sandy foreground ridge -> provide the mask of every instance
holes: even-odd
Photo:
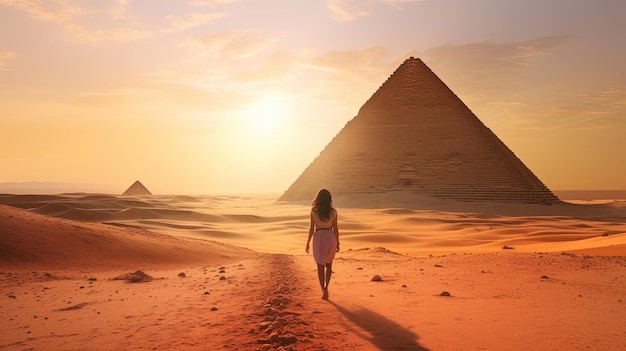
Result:
[[[390,204],[390,199],[366,196],[334,199],[339,212],[342,249],[334,262],[329,301],[322,301],[313,259],[303,252],[308,228],[308,203],[278,203],[276,195],[234,196],[172,196],[126,197],[89,194],[58,195],[0,195],[0,234],[0,350],[459,350],[623,350],[626,337],[626,202],[565,203],[554,206],[445,202],[427,198],[415,199],[392,194],[393,206],[379,207],[379,203]],[[382,281],[371,281],[376,274]]]

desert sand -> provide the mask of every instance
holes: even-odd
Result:
[[[623,350],[626,336],[626,201],[573,201],[552,206],[445,201],[401,194],[336,198],[342,247],[334,262],[329,301],[321,301],[314,260],[303,251],[308,229],[309,203],[277,203],[278,194],[223,196],[115,196],[100,194],[67,194],[59,195],[0,195],[0,350],[482,350]]]

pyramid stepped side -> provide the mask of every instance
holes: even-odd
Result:
[[[408,191],[441,198],[469,201],[492,201],[538,203],[546,204],[558,201],[557,197],[505,146],[421,60],[411,58],[404,62],[362,107],[357,116],[347,123],[344,127],[282,196],[279,200],[292,200],[311,199],[320,188],[327,188],[338,195],[381,193],[393,191]]]

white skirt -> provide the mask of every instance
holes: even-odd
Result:
[[[332,263],[335,256],[337,245],[337,241],[334,232],[331,227],[331,229],[319,229],[314,232],[313,241],[313,255],[316,263],[322,265],[328,263]]]

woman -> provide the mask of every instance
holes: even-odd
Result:
[[[337,224],[337,212],[332,206],[332,198],[330,192],[325,189],[321,189],[313,201],[310,216],[310,225],[308,238],[305,250],[309,254],[311,238],[313,241],[313,255],[317,265],[319,282],[322,290],[322,299],[327,300],[329,296],[328,291],[328,286],[331,278],[332,270],[332,262],[336,252],[339,252],[339,234]]]

